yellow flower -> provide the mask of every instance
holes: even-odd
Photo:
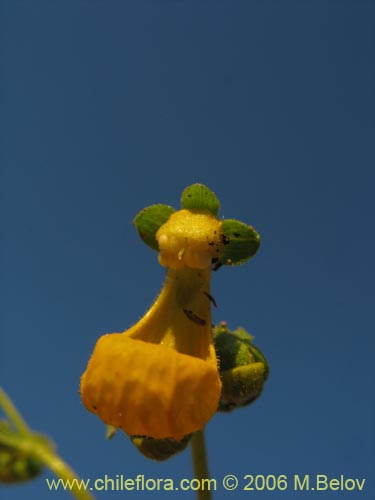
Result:
[[[212,259],[217,259],[223,250],[224,240],[221,222],[209,212],[183,209],[172,214],[156,233],[159,249],[159,263],[167,268],[166,281],[154,304],[141,320],[125,332],[104,335],[98,340],[87,368],[81,379],[81,394],[83,402],[88,410],[98,415],[105,423],[123,429],[129,436],[142,435],[158,439],[171,438],[178,440],[195,431],[202,429],[217,410],[221,392],[221,385],[212,335],[210,280]]]

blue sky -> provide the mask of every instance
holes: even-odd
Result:
[[[3,0],[0,24],[2,35],[1,120],[2,149],[1,170],[2,307],[0,381],[34,429],[50,434],[63,457],[86,479],[114,475],[183,478],[192,475],[188,451],[162,464],[145,460],[122,434],[106,442],[102,422],[83,408],[78,393],[79,380],[96,340],[102,333],[125,330],[147,310],[163,284],[164,274],[155,254],[139,240],[131,219],[144,207],[157,202],[178,206],[183,187],[196,182],[206,183],[220,198],[224,218],[237,218],[255,226],[263,239],[258,255],[244,266],[220,269],[213,277],[212,291],[219,305],[213,319],[249,329],[271,364],[271,375],[261,398],[251,407],[226,415],[216,415],[207,427],[211,475],[219,481],[226,474],[237,474],[243,487],[245,474],[322,474],[367,479],[361,500],[374,499],[374,331],[373,302],[374,208],[375,6],[373,1],[163,1]],[[0,490],[6,500],[69,498],[67,492],[50,493],[41,477],[33,483]],[[138,497],[148,499],[163,497],[162,493],[143,492]],[[231,498],[247,498],[251,491],[230,492]],[[279,493],[261,491],[260,499],[277,498]],[[337,496],[337,492],[319,492],[319,499]],[[287,490],[282,498],[307,495]],[[226,492],[219,486],[214,498],[223,498]],[[353,497],[354,493],[340,492],[340,498]],[[106,495],[120,498],[124,491]]]

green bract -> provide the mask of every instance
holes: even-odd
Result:
[[[242,222],[235,220],[231,220],[223,220],[223,231],[228,240],[228,243],[225,247],[220,259],[220,263],[227,265],[239,265],[253,257],[259,248],[260,242],[260,237],[253,227],[247,225]]]
[[[225,246],[223,251],[220,256],[216,259],[214,268],[216,269],[221,265],[238,265],[243,263],[253,257],[259,248],[260,242],[260,237],[254,228],[240,221],[232,219],[223,219],[222,223],[223,237],[225,241]],[[171,214],[175,212],[174,208],[170,206],[162,204],[155,204],[144,209],[135,217],[134,222],[138,232],[144,242],[154,250],[159,251],[159,247],[156,238],[156,234],[159,228],[168,221]],[[184,189],[181,198],[181,208],[187,210],[198,212],[208,212],[217,217],[220,207],[220,203],[215,194],[206,186],[202,184],[194,184]]]
[[[248,364],[250,362],[260,362],[264,364],[266,373],[268,377],[269,368],[268,364],[264,356],[258,348],[253,343],[253,336],[241,327],[231,332],[224,321],[214,328],[214,337],[215,349],[220,361],[220,370],[223,371]]]
[[[263,386],[269,375],[269,366],[263,354],[253,343],[253,337],[242,328],[231,331],[228,329],[226,323],[222,322],[221,324],[214,328],[214,343],[216,352],[219,362],[220,374],[222,382],[222,391],[218,411],[229,411],[239,407],[245,406],[257,399],[263,390]]]
[[[181,207],[184,209],[196,210],[201,211],[208,211],[217,217],[220,207],[220,203],[216,196],[209,188],[202,184],[194,184],[184,189],[181,198]]]
[[[158,251],[159,249],[157,241],[155,236],[160,226],[164,224],[175,210],[174,208],[167,205],[157,204],[148,207],[139,212],[135,218],[134,222],[139,234],[145,243],[153,249]]]

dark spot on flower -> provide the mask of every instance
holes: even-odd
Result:
[[[187,317],[193,322],[201,326],[204,326],[206,323],[207,322],[203,319],[194,314],[191,310],[187,309],[183,309],[184,312]]]
[[[221,240],[224,245],[226,245],[230,242],[229,237],[224,234],[221,235]]]
[[[233,235],[238,238],[241,236],[240,233],[236,232],[234,232]]]
[[[213,258],[211,262],[212,262],[212,270],[215,271],[219,269],[223,264],[219,261],[219,259],[215,257],[216,258]]]
[[[208,298],[214,306],[215,307],[217,307],[217,304],[213,296],[207,292],[203,292]]]

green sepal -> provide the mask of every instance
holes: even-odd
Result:
[[[222,223],[222,228],[226,243],[223,251],[220,257],[220,263],[226,265],[238,265],[243,263],[253,257],[256,253],[260,245],[260,237],[253,227],[237,220],[225,219]]]
[[[220,373],[239,366],[243,366],[247,364],[256,362],[249,346],[250,342],[243,338],[240,338],[236,335],[237,331],[232,332],[226,328],[218,327],[214,330],[214,343],[217,356],[219,360]]]
[[[140,236],[144,242],[154,250],[159,251],[158,244],[156,238],[156,234],[158,230],[169,218],[171,214],[175,212],[174,208],[170,206],[162,204],[156,204],[145,208],[137,214],[133,221]]]
[[[231,332],[228,328],[226,322],[222,322],[213,329],[214,339],[214,345],[219,364],[219,370],[222,383],[222,392],[219,404],[218,411],[230,411],[239,407],[245,406],[256,400],[262,392],[264,384],[269,375],[269,366],[263,354],[253,343],[253,337],[241,327]]]
[[[208,211],[217,217],[220,208],[220,204],[215,194],[206,186],[202,184],[194,184],[187,187],[183,192],[181,198],[181,205],[182,209],[196,210],[201,211]]]
[[[221,374],[222,386],[222,391],[218,411],[228,412],[240,407],[246,406],[255,401],[261,395],[266,377],[265,372],[265,366],[260,361],[249,365],[241,366],[226,371]]]
[[[159,461],[163,461],[184,450],[191,439],[191,434],[184,436],[179,442],[171,438],[157,439],[145,436],[131,436],[130,438],[132,442],[143,455],[148,458]]]
[[[226,322],[222,322],[213,329],[213,336],[216,354],[220,362],[219,365],[221,372],[240,366],[260,362],[264,364],[265,368],[265,378],[268,378],[269,372],[269,366],[267,361],[260,349],[253,344],[254,337],[243,328],[240,327],[233,331],[229,330]]]

